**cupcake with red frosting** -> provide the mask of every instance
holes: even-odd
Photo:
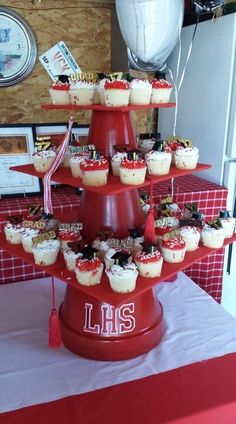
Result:
[[[143,250],[135,255],[135,262],[139,272],[140,276],[144,277],[145,278],[151,278],[158,277],[161,275],[161,271],[163,262],[163,258],[161,254],[157,248],[155,244],[147,242],[143,243]]]
[[[127,106],[129,103],[130,89],[130,85],[128,81],[124,80],[116,79],[116,80],[109,81],[111,80],[106,80],[104,86],[104,91],[105,105],[108,106],[118,107],[123,106]]]
[[[92,151],[87,159],[85,159],[82,163],[81,161],[80,167],[82,174],[82,181],[84,185],[89,186],[102,186],[107,184],[107,180],[109,169],[109,164],[106,158],[102,156],[98,153],[96,151]]]
[[[67,105],[71,103],[69,92],[70,86],[69,81],[69,77],[66,75],[59,75],[58,80],[54,82],[49,90],[49,91],[51,98],[53,104],[61,104],[61,105],[65,104]]]
[[[161,250],[163,257],[166,262],[173,263],[179,263],[183,261],[185,256],[186,249],[186,245],[184,240],[178,235],[174,235],[174,231],[172,236],[172,233],[167,234],[162,238],[161,245]]]
[[[104,266],[100,259],[96,256],[97,250],[90,246],[86,246],[85,248],[81,250],[82,256],[76,260],[75,271],[77,280],[80,285],[90,286],[99,284],[101,279]]]
[[[164,216],[157,219],[154,222],[154,223],[156,239],[156,243],[159,243],[164,235],[169,232],[177,228],[179,224],[179,219],[174,216],[168,216],[164,217]]]
[[[127,153],[127,158],[125,158],[121,161],[120,166],[120,180],[122,184],[126,184],[135,185],[143,184],[145,180],[146,170],[147,169],[145,160],[141,158],[140,157],[136,151],[131,151]]]
[[[73,242],[78,242],[82,240],[82,238],[81,234],[79,230],[79,226],[81,229],[81,226],[75,223],[74,226],[72,223],[71,228],[65,229],[59,227],[59,239],[61,243],[61,248],[62,252],[63,250],[68,248],[68,243]]]
[[[154,78],[151,82],[152,87],[151,102],[152,104],[167,103],[169,102],[172,89],[172,84],[167,81],[163,79],[158,80]]]

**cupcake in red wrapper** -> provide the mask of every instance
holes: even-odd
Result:
[[[101,156],[96,151],[92,151],[90,154],[89,158],[85,159],[82,163],[81,161],[80,167],[82,174],[82,181],[84,185],[89,186],[102,186],[107,184],[107,180],[109,168],[109,164],[105,157]]]
[[[167,81],[163,79],[158,80],[154,78],[151,82],[152,87],[151,102],[152,104],[167,103],[169,102],[172,89],[172,84]]]
[[[178,235],[174,235],[174,231],[172,232],[168,234],[168,233],[162,238],[161,245],[161,250],[163,257],[166,262],[173,263],[179,263],[183,261],[185,256],[186,250],[186,245],[184,240]]]
[[[69,83],[69,79],[67,75],[59,75],[58,80],[54,82],[49,90],[49,91],[51,98],[53,104],[70,104],[71,102],[69,93],[70,85]]]
[[[141,276],[145,278],[151,278],[158,277],[161,275],[161,271],[163,262],[163,258],[161,254],[155,245],[151,243],[143,243],[143,250],[135,255],[135,262],[139,272],[140,276]]]
[[[96,257],[97,250],[90,246],[86,246],[81,252],[83,257],[76,259],[75,271],[77,280],[80,285],[90,286],[99,284],[101,279],[104,266],[98,257]]]
[[[136,151],[131,151],[127,153],[127,158],[125,158],[121,161],[120,166],[120,180],[122,184],[138,185],[144,183],[145,179],[146,172],[147,166],[146,168],[146,163],[144,159],[140,158]]]
[[[108,106],[126,106],[129,104],[130,88],[129,82],[125,80],[121,80],[117,79],[112,81],[106,80],[104,87],[104,91],[105,105]]]

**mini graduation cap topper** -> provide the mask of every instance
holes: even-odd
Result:
[[[140,153],[142,153],[138,150],[131,150],[127,152],[127,156],[128,160],[134,160],[132,161],[139,160],[140,156],[141,156]]]
[[[63,83],[69,83],[69,76],[68,75],[60,74],[62,75],[58,75],[58,80]]]
[[[219,217],[222,218],[230,218],[230,214],[228,210],[221,210],[219,213]]]
[[[197,219],[198,220],[202,219],[203,216],[201,212],[196,210],[197,211],[192,212],[192,216],[191,214],[192,219]]]
[[[68,241],[67,245],[73,252],[77,254],[77,253],[81,252],[84,247],[85,244],[83,240],[79,240],[81,241],[69,242]]]
[[[21,215],[11,215],[13,216],[8,216],[6,217],[9,222],[13,225],[17,225],[21,223],[22,223],[23,219],[23,216]]]
[[[185,206],[185,208],[191,212],[194,212],[198,210],[197,207],[198,206],[194,203],[186,203]]]
[[[211,221],[207,222],[207,224],[211,227],[216,229],[217,230],[223,228],[222,224],[219,217],[216,218]]]
[[[144,251],[147,253],[153,253],[157,250],[157,246],[154,243],[146,241],[142,243],[143,248],[143,252]]]
[[[96,249],[89,245],[85,246],[81,251],[83,260],[84,259],[88,259],[89,260],[94,259],[97,255],[98,249]]]
[[[134,228],[132,229],[128,229],[129,235],[133,238],[135,239],[136,238],[142,237],[142,233],[140,229],[138,228]]]
[[[165,141],[163,140],[156,140],[152,149],[152,150],[157,151],[164,151],[164,149]]]
[[[98,235],[102,241],[106,241],[107,239],[112,237],[114,234],[114,232],[112,228],[110,227],[102,227],[99,232],[97,232]]]
[[[100,153],[95,150],[92,150],[89,155],[89,159],[92,160],[99,160],[101,157]]]
[[[48,220],[53,219],[53,214],[48,213],[44,212],[43,213],[43,219],[44,219]]]
[[[159,140],[161,135],[159,134],[161,133],[153,133],[149,132],[151,133],[140,133],[139,136],[140,140],[151,139],[155,140]]]
[[[123,267],[127,264],[129,259],[131,255],[122,251],[119,251],[117,252],[110,258],[114,259],[114,264]]]

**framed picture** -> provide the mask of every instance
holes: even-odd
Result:
[[[34,151],[34,139],[33,130],[31,125],[23,125],[16,124],[12,125],[0,125],[0,197],[35,195],[41,193],[41,184],[39,178],[9,170],[9,167],[27,164],[32,162],[31,157]]]

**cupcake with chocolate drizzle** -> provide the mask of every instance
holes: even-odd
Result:
[[[128,152],[127,157],[127,158],[122,159],[120,166],[120,180],[122,184],[126,184],[135,185],[143,184],[145,180],[146,170],[147,169],[145,160],[141,158],[139,151],[135,150]]]
[[[106,273],[108,277],[110,285],[112,290],[119,293],[127,293],[135,290],[138,273],[136,266],[133,262],[129,263],[130,254],[122,252],[123,251],[118,251],[113,255],[112,259],[114,259],[114,264],[110,267],[106,269]]]
[[[98,250],[88,245],[81,250],[82,256],[76,260],[75,269],[76,276],[78,283],[82,285],[89,286],[96,285],[100,283],[104,266],[100,259],[97,256]]]
[[[96,187],[105,185],[107,184],[107,180],[109,169],[109,164],[106,158],[94,150],[90,154],[88,158],[81,162],[80,167],[82,174],[82,181],[84,185],[88,186],[92,186]]]
[[[163,262],[163,258],[160,252],[155,244],[148,242],[144,242],[143,245],[143,250],[135,255],[135,262],[139,272],[140,276],[144,277],[145,278],[151,278],[158,277],[161,275],[161,271]]]
[[[160,140],[156,141],[151,151],[145,155],[147,166],[148,173],[151,175],[165,175],[169,174],[172,157],[172,156],[170,152],[166,151],[165,146],[165,144],[163,140]]]

